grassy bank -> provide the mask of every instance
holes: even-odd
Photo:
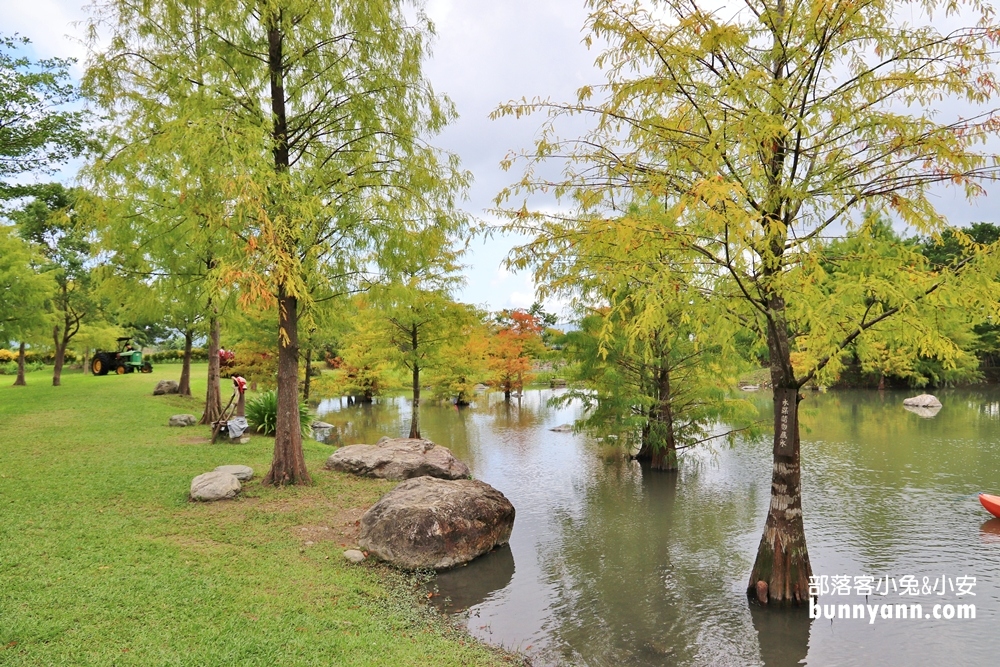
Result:
[[[157,379],[174,379],[180,368],[167,365],[148,375],[94,377],[76,372],[64,373],[62,387],[52,388],[48,373],[30,373],[27,387],[0,386],[0,665],[463,665],[503,663],[504,657],[466,638],[416,602],[415,582],[380,566],[348,566],[341,553],[356,537],[355,519],[393,483],[357,479],[321,469],[331,448],[307,441],[304,453],[316,484],[308,488],[270,489],[258,484],[270,461],[273,439],[253,435],[248,445],[209,445],[207,427],[167,428],[169,415],[186,412],[198,415],[205,381],[195,382],[196,399],[151,396]],[[209,504],[187,502],[191,477],[229,462],[250,465],[257,473],[237,501]],[[198,366],[195,377],[204,378],[204,366]]]

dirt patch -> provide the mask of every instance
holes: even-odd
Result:
[[[342,547],[351,547],[356,545],[360,527],[360,519],[366,510],[365,508],[348,508],[337,513],[329,525],[310,525],[296,526],[291,529],[294,536],[306,546],[322,541],[332,541]]]
[[[206,437],[196,436],[189,436],[178,439],[178,443],[181,444],[195,445],[210,444],[210,438]]]

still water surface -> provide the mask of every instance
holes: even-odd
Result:
[[[822,596],[820,603],[919,602],[929,615],[934,604],[975,603],[976,620],[884,619],[809,620],[806,614],[764,612],[747,604],[744,592],[769,501],[770,444],[750,442],[687,454],[678,474],[654,473],[633,462],[607,462],[597,455],[599,444],[587,436],[548,430],[579,418],[580,406],[549,407],[552,390],[534,390],[507,406],[499,394],[482,395],[471,408],[428,405],[421,410],[423,434],[469,463],[474,475],[504,492],[518,511],[510,545],[436,578],[445,609],[463,614],[472,635],[531,655],[534,664],[599,665],[1000,665],[1000,519],[991,521],[976,499],[979,490],[1000,494],[1000,390],[939,392],[944,408],[930,420],[902,409],[904,393],[847,391],[808,395],[801,405],[804,515],[808,544],[815,574],[895,578],[913,574],[919,581],[976,577],[975,597],[930,593],[919,596]],[[345,431],[344,443],[373,442],[383,435],[399,436],[408,433],[409,401],[399,397],[368,406],[349,406],[338,398],[320,403],[320,416]],[[769,417],[770,397],[755,395],[763,414]]]

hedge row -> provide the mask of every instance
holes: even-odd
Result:
[[[184,350],[165,350],[159,352],[144,354],[143,358],[151,363],[178,363],[182,362],[184,355]],[[207,349],[202,348],[192,348],[192,360],[197,361],[206,361],[208,357]]]

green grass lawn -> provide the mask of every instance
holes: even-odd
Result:
[[[206,366],[195,366],[194,399],[150,394],[158,379],[177,379],[179,365],[159,365],[152,375],[94,376],[65,372],[62,387],[52,387],[48,371],[30,373],[27,387],[11,387],[14,377],[0,376],[0,665],[462,665],[499,664],[514,660],[467,638],[419,602],[415,580],[377,565],[350,566],[342,556],[344,545],[353,546],[356,517],[394,484],[351,477],[321,469],[330,448],[308,440],[304,448],[314,486],[274,490],[258,483],[267,471],[274,441],[254,435],[248,445],[208,444],[209,427],[167,428],[170,415],[185,412],[200,416]],[[197,505],[186,500],[191,478],[222,464],[247,464],[256,472],[236,501]],[[229,399],[230,385],[224,380],[224,402]]]

